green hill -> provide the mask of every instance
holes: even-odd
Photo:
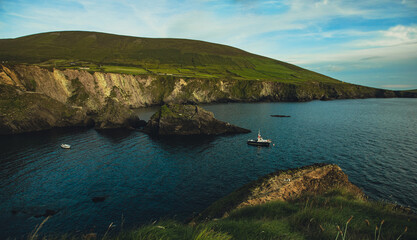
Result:
[[[322,82],[335,83],[339,81],[317,73],[283,62],[249,53],[239,49],[219,44],[215,44],[201,41],[181,39],[158,39],[123,36],[93,32],[67,31],[69,32],[55,32],[38,34],[12,39],[0,39],[0,61],[6,61],[10,63],[22,63],[35,64],[48,67],[75,68],[87,68],[92,71],[138,74],[166,74],[187,77],[210,78],[221,78],[243,80],[264,80],[295,83],[310,82]]]

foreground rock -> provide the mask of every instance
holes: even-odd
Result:
[[[364,198],[363,192],[357,187],[348,181],[348,177],[339,166],[332,164],[316,164],[308,166],[282,171],[282,170],[269,174],[257,180],[246,185],[225,197],[217,201],[199,215],[194,221],[201,221],[215,218],[219,218],[227,216],[229,212],[235,209],[244,207],[257,205],[276,200],[281,200],[285,201],[295,199],[305,194],[320,194],[332,189],[342,187],[360,198]]]
[[[158,112],[153,115],[145,128],[145,132],[155,135],[215,135],[233,133],[249,133],[250,130],[238,127],[225,122],[220,121],[214,118],[214,114],[198,106],[192,105],[185,105],[173,104],[171,105],[163,105]]]

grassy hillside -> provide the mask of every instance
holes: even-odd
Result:
[[[21,63],[36,64],[48,67],[73,68],[86,70],[134,74],[144,74],[173,75],[186,77],[213,78],[265,80],[296,83],[309,82],[323,82],[334,83],[339,81],[311,71],[283,62],[249,53],[233,47],[194,40],[176,39],[158,39],[133,37],[91,32],[52,32],[38,34],[12,39],[0,39],[0,61],[6,61],[10,63]]]
[[[212,220],[194,225],[188,225],[173,221],[156,222],[139,228],[127,230],[121,230],[122,226],[110,229],[105,234],[99,235],[97,239],[109,239],[156,240],[169,239],[188,240],[205,239],[215,240],[238,239],[252,239],[256,240],[269,239],[340,239],[417,239],[417,219],[415,215],[408,214],[401,209],[396,209],[394,205],[389,205],[378,202],[371,202],[364,200],[341,188],[330,190],[320,195],[306,195],[296,200],[286,202],[282,201],[276,201],[260,205],[242,208],[234,211],[226,218]],[[80,236],[70,235],[60,236],[49,236],[48,239],[80,239]],[[86,240],[88,235],[84,235]]]

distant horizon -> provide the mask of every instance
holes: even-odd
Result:
[[[391,0],[369,0],[358,2],[353,2],[346,0],[311,0],[307,1],[295,0],[259,0],[255,1],[239,0],[203,0],[199,1],[183,0],[170,1],[158,0],[153,2],[141,1],[129,1],[63,0],[59,2],[44,0],[23,0],[13,1],[5,0],[0,4],[0,38],[4,39],[21,37],[41,33],[61,31],[89,31],[134,37],[187,39],[203,41],[235,47],[251,53],[290,63],[348,83],[393,90],[404,90],[417,89],[417,2],[408,0],[397,1]]]

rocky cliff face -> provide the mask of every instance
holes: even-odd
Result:
[[[247,206],[252,206],[276,200],[281,200],[286,201],[296,199],[305,194],[320,194],[333,189],[342,187],[360,198],[364,198],[363,192],[357,187],[348,181],[348,177],[339,166],[332,164],[316,164],[299,168],[274,172],[246,185],[227,196],[217,201],[199,215],[194,221],[202,221],[207,219],[218,218],[227,216],[230,211]]]
[[[291,84],[276,82],[249,80],[242,81],[234,80],[208,79],[191,79],[177,78],[170,76],[146,76],[96,72],[90,72],[83,70],[71,70],[47,69],[32,65],[16,65],[12,66],[0,66],[0,84],[13,85],[22,89],[42,93],[60,102],[95,110],[99,109],[105,102],[107,97],[116,97],[121,104],[133,108],[145,107],[152,105],[161,105],[165,103],[204,103],[228,101],[307,101],[317,99],[333,99],[379,97],[394,97],[402,95],[392,91],[376,89],[343,83],[337,84],[331,84],[315,82],[307,82],[300,84]]]
[[[152,116],[144,130],[150,134],[162,136],[173,135],[216,135],[232,133],[249,133],[250,130],[238,127],[225,122],[220,121],[214,118],[214,114],[198,106],[192,105],[187,105],[172,104],[168,105],[163,105],[159,111]]]
[[[240,101],[301,101],[353,98],[386,97],[417,97],[417,93],[409,92],[397,92],[370,88],[344,83],[305,82],[298,84],[250,80],[200,79],[189,79],[170,76],[147,76],[84,71],[68,69],[62,70],[54,68],[50,69],[32,65],[0,65],[0,85],[11,86],[23,93],[35,93],[51,99],[72,109],[78,109],[84,113],[84,119],[91,117],[100,122],[99,126],[108,127],[124,126],[126,118],[132,120],[129,108],[136,108],[167,103],[202,103]],[[118,114],[114,114],[112,119],[106,119],[103,114],[109,111],[104,110],[113,109],[117,103]],[[57,122],[51,126],[62,124]],[[25,128],[25,131],[30,131],[30,128]],[[117,115],[120,119],[113,119]],[[109,103],[113,104],[107,107]]]
[[[55,127],[86,126],[94,126],[98,128],[112,128],[136,126],[142,125],[139,119],[135,117],[127,104],[127,94],[117,87],[117,81],[108,89],[105,81],[113,81],[113,75],[109,75],[107,79],[98,73],[96,77],[88,72],[71,70],[62,71],[54,69],[50,70],[34,66],[17,65],[12,67],[0,66],[0,89],[1,93],[0,100],[0,134],[8,134],[43,130]]]
[[[74,108],[46,96],[42,94],[22,91],[13,87],[6,85],[0,85],[0,134],[9,134],[33,131],[38,131],[48,129],[54,127],[86,126],[92,123],[81,108]]]

